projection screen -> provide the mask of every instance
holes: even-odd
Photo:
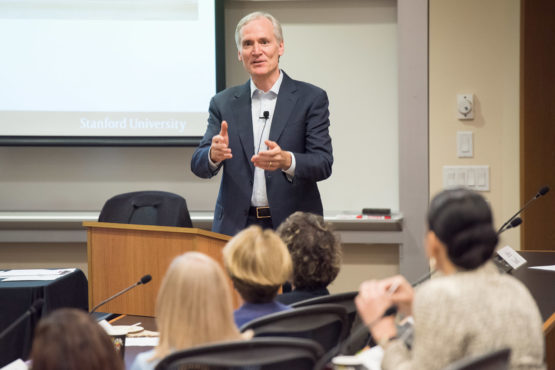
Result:
[[[0,112],[0,135],[3,145],[100,145],[105,144],[128,145],[194,145],[205,130],[209,100],[224,84],[223,47],[217,47],[223,38],[223,1],[208,0],[0,0]]]

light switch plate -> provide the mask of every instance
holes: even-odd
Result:
[[[443,188],[464,187],[477,191],[490,191],[489,178],[489,165],[477,165],[475,166],[443,166]]]
[[[473,132],[469,131],[457,131],[457,156],[460,158],[469,157],[473,157]]]

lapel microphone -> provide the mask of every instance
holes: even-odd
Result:
[[[264,124],[263,129],[260,135],[258,146],[256,152],[256,154],[258,154],[260,149],[261,141],[264,134],[265,129],[268,118],[269,120],[270,112],[266,110],[263,112],[263,116],[260,116],[259,119],[264,119]]]

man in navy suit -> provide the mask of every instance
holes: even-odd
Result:
[[[317,182],[331,176],[333,159],[329,125],[328,97],[324,90],[310,84],[294,80],[279,69],[279,57],[285,52],[281,27],[278,21],[268,13],[255,12],[244,17],[237,25],[235,36],[238,49],[238,57],[251,77],[246,84],[229,88],[215,95],[210,102],[207,130],[191,161],[191,169],[198,177],[209,178],[215,175],[223,168],[223,174],[214,214],[213,231],[229,235],[233,235],[251,224],[257,224],[264,228],[277,228],[283,220],[296,211],[310,212],[322,215],[323,209]]]

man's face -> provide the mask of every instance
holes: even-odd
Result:
[[[242,35],[241,48],[238,53],[239,60],[242,61],[245,69],[254,79],[259,78],[270,78],[278,73],[279,56],[283,54],[284,49],[283,42],[278,42],[274,34],[272,22],[265,18],[260,18],[252,21],[243,26],[241,33]]]

